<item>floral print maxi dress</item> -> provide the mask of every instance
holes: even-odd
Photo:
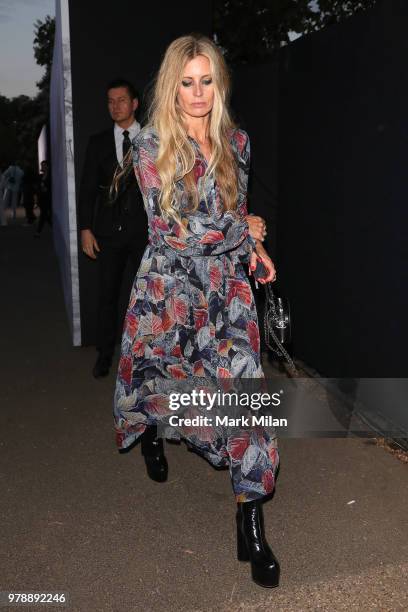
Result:
[[[132,142],[134,167],[148,217],[149,241],[133,285],[124,326],[114,405],[115,424],[117,444],[120,449],[126,448],[142,434],[147,425],[158,423],[170,413],[163,383],[171,384],[191,379],[262,378],[258,321],[252,290],[242,264],[248,262],[254,243],[248,232],[246,196],[249,165],[249,140],[245,131],[231,130],[230,142],[237,161],[239,188],[237,211],[223,211],[214,177],[203,177],[208,164],[195,140],[188,137],[197,154],[193,172],[200,199],[198,210],[191,212],[182,179],[175,184],[182,222],[189,232],[184,235],[178,223],[164,220],[159,208],[160,180],[155,164],[159,145],[158,135],[153,127],[145,127]],[[229,466],[233,488],[237,501],[249,501],[272,493],[279,459],[274,429],[260,427],[250,430],[221,434],[212,428],[185,428],[178,430],[178,435],[213,464]]]

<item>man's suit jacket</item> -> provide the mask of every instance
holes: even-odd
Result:
[[[109,193],[115,171],[118,166],[113,128],[92,136],[89,141],[83,169],[79,195],[79,217],[80,229],[91,229],[96,236],[111,236],[119,232],[136,233],[138,238],[146,243],[148,238],[146,217],[142,198],[132,167],[128,174],[120,181],[118,194],[112,203]]]

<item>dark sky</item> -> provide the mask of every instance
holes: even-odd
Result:
[[[31,96],[35,95],[37,91],[35,83],[41,78],[44,69],[36,64],[33,54],[34,22],[38,19],[43,20],[47,14],[55,16],[55,0],[0,0],[0,94],[9,97],[25,94]]]

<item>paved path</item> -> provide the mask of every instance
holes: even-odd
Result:
[[[227,471],[217,471],[182,445],[166,444],[171,474],[167,483],[157,484],[147,478],[138,446],[122,456],[116,451],[113,438],[111,408],[114,375],[97,382],[89,375],[94,361],[94,349],[71,347],[56,263],[48,227],[39,241],[32,238],[33,228],[11,227],[0,230],[0,268],[2,272],[1,320],[0,451],[0,509],[1,515],[0,590],[65,590],[71,594],[69,610],[85,612],[277,610],[281,611],[328,610],[391,611],[408,609],[407,581],[408,577],[408,467],[368,440],[338,439],[281,440],[282,463],[275,497],[265,508],[268,538],[282,565],[281,588],[269,591],[251,583],[248,566],[235,560],[234,503]]]

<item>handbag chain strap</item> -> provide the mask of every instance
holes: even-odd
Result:
[[[275,301],[275,296],[272,289],[271,283],[265,283],[265,289],[266,297],[264,315],[264,322],[265,342],[269,349],[276,353],[279,356],[284,357],[291,369],[296,373],[298,372],[296,367],[292,359],[278,338],[273,328],[274,322],[276,322],[278,318],[277,309]],[[271,341],[272,338],[273,344]]]

